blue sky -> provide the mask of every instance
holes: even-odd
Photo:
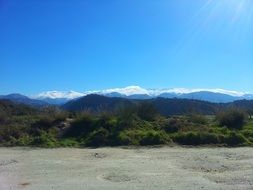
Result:
[[[16,92],[27,94],[34,94],[42,91],[55,90],[73,90],[77,91],[96,90],[108,88],[123,87],[130,85],[137,85],[147,88],[174,88],[178,87],[191,88],[221,88],[233,90],[253,92],[253,2],[249,0],[71,0],[21,0],[0,0],[0,94],[5,94]]]

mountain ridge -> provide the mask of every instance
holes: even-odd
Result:
[[[129,86],[124,88],[118,88],[94,91],[87,91],[82,93],[73,91],[51,91],[43,92],[37,95],[29,96],[29,97],[19,94],[12,94],[8,95],[0,96],[0,99],[8,99],[17,102],[22,103],[26,103],[32,105],[41,105],[45,104],[56,105],[62,105],[72,100],[78,99],[91,94],[95,94],[104,96],[109,97],[116,97],[130,99],[136,99],[143,100],[157,98],[159,97],[164,98],[172,98],[185,99],[200,100],[207,101],[215,103],[227,103],[239,100],[249,100],[253,99],[253,94],[235,91],[220,89],[187,89],[183,88],[161,89],[145,89],[138,86]]]
[[[51,91],[45,92],[33,97],[37,99],[46,101],[51,100],[48,102],[53,102],[53,100],[62,102],[71,100],[92,94],[96,94],[105,96],[110,97],[119,97],[131,99],[150,99],[158,97],[169,98],[183,98],[190,99],[203,100],[218,103],[226,103],[244,99],[253,99],[253,94],[246,93],[237,91],[226,90],[222,89],[190,89],[182,88],[160,89],[148,89],[142,88],[138,86],[127,86],[129,87],[92,91],[87,91],[82,93],[73,91],[66,92],[60,91]]]
[[[73,100],[63,105],[62,108],[69,111],[89,111],[93,112],[114,111],[123,107],[130,107],[140,103],[146,103],[150,104],[157,109],[159,113],[166,116],[172,115],[195,114],[193,113],[208,115],[213,115],[220,111],[230,107],[234,107],[246,110],[246,111],[250,110],[253,111],[253,100],[240,100],[229,103],[214,103],[210,102],[191,99],[165,98],[159,97],[151,99],[142,100],[134,99],[129,99],[117,97],[109,97],[93,94],[91,94],[75,100]]]
[[[21,94],[15,93],[7,95],[0,95],[0,100],[9,100],[16,103],[24,104],[32,106],[45,106],[49,104],[47,103],[46,102],[42,100],[32,99],[28,97]]]

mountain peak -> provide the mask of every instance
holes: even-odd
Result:
[[[60,91],[46,91],[48,92],[43,92],[37,95],[33,96],[33,98],[40,99],[48,99],[46,98],[53,99],[69,99],[69,100],[73,99],[78,98],[85,95],[84,93],[81,93],[73,91],[66,91],[68,92]]]
[[[103,90],[102,89],[101,94],[106,94],[115,93],[115,92],[126,96],[145,94],[149,95],[149,91],[146,89],[142,88],[138,86],[128,86],[124,88],[119,88],[109,89]]]

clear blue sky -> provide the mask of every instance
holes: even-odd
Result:
[[[70,0],[0,0],[0,94],[5,94],[15,92],[23,93],[27,95],[49,90],[70,90],[81,91],[137,85],[147,88],[183,87],[188,88],[222,88],[226,89],[253,92],[253,0],[247,0]]]

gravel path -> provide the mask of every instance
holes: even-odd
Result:
[[[253,189],[253,148],[193,148],[171,147],[164,147],[160,148],[111,148],[89,149],[44,149],[0,148],[0,190],[87,190],[147,190],[151,189],[158,190],[203,190],[207,189],[214,190],[226,190]]]

